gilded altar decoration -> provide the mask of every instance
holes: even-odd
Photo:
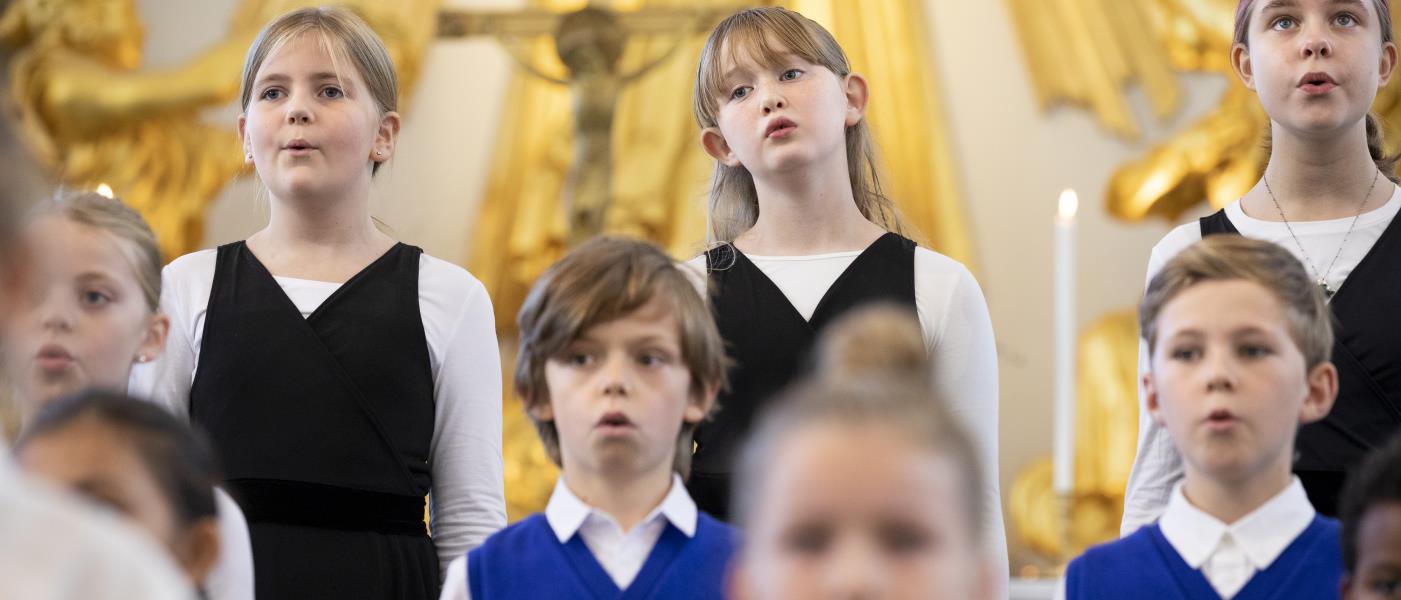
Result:
[[[1218,73],[1230,81],[1217,107],[1210,113],[1157,146],[1144,157],[1117,168],[1105,195],[1108,213],[1127,222],[1156,217],[1172,220],[1204,201],[1217,209],[1240,197],[1257,182],[1269,157],[1264,142],[1270,124],[1254,93],[1244,87],[1233,74],[1229,63],[1236,0],[1006,0],[1019,34],[1031,79],[1044,108],[1062,102],[1091,109],[1108,130],[1135,139],[1139,131],[1128,105],[1127,86],[1140,84],[1157,118],[1164,119],[1179,108],[1182,93],[1176,77],[1180,72]],[[1373,108],[1391,132],[1401,125],[1401,87],[1393,85],[1379,93]],[[1401,146],[1394,135],[1388,143],[1392,152]]]
[[[160,239],[163,254],[169,259],[196,249],[202,245],[206,209],[223,187],[234,178],[246,173],[234,123],[211,123],[200,117],[204,109],[226,105],[236,98],[244,55],[262,24],[291,9],[322,4],[312,0],[247,0],[239,6],[227,36],[185,63],[169,69],[142,69],[144,31],[133,0],[14,0],[0,19],[0,42],[13,49],[6,109],[32,153],[67,186],[92,189],[103,183],[144,215]],[[427,45],[432,41],[438,0],[376,1],[337,1],[358,13],[383,37],[401,75],[403,95],[413,88]]]
[[[501,40],[523,72],[511,82],[484,199],[471,242],[471,271],[484,282],[493,299],[508,373],[515,314],[532,282],[575,241],[599,231],[649,238],[683,259],[698,255],[706,229],[704,206],[713,161],[700,149],[698,128],[691,113],[691,95],[700,51],[710,27],[738,7],[734,0],[618,0],[605,4],[614,17],[564,20],[566,14],[596,5],[577,0],[533,0],[525,10],[508,12],[445,11],[440,19],[441,36],[489,34]],[[922,1],[772,0],[752,4],[782,4],[827,26],[848,53],[854,68],[875,83],[868,114],[883,158],[887,190],[926,244],[972,266],[972,249],[939,93]],[[514,399],[507,399],[504,417],[508,514],[514,519],[542,508],[552,488],[554,468],[535,439],[535,431]]]

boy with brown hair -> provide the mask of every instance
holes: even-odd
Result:
[[[586,242],[551,267],[534,286],[519,314],[520,345],[513,383],[539,433],[547,453],[561,466],[561,476],[545,510],[501,531],[449,567],[442,599],[545,598],[722,598],[725,569],[734,544],[731,528],[698,511],[683,482],[690,465],[693,430],[714,408],[716,394],[724,383],[725,361],[721,338],[691,275],[653,244],[606,236]]]
[[[1160,520],[1121,540],[1090,549],[1067,568],[1066,589],[1068,598],[1337,598],[1341,571],[1338,522],[1316,514],[1291,466],[1297,427],[1326,417],[1337,394],[1337,370],[1329,360],[1333,339],[1331,317],[1324,299],[1298,260],[1274,243],[1234,236],[1213,236],[1195,244],[1172,259],[1149,285],[1139,311],[1140,328],[1151,358],[1143,382],[1149,412],[1169,433],[1184,462],[1185,479],[1176,487]]]

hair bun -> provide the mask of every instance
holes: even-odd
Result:
[[[819,342],[815,353],[817,376],[829,380],[874,377],[892,377],[928,380],[930,366],[921,326],[914,309],[891,303],[878,303],[856,309],[844,316],[826,330]]]

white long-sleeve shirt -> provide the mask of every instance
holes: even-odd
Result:
[[[971,436],[978,451],[985,479],[982,501],[986,548],[1000,575],[1008,573],[1008,558],[998,479],[999,382],[995,338],[986,302],[978,282],[964,265],[939,253],[920,247],[915,250],[914,266],[915,303],[925,343],[932,360],[935,396],[942,399]],[[853,251],[807,256],[745,256],[775,284],[804,318],[809,320],[824,294],[862,252]],[[704,273],[706,266],[704,254],[686,263]]]
[[[1320,221],[1292,222],[1287,226],[1282,222],[1266,221],[1246,215],[1237,200],[1225,208],[1226,214],[1234,226],[1246,237],[1274,242],[1292,253],[1300,260],[1313,278],[1320,276],[1317,270],[1326,270],[1336,254],[1337,260],[1326,278],[1330,289],[1339,290],[1351,273],[1371,249],[1401,208],[1401,186],[1396,188],[1388,202],[1357,217],[1355,226],[1352,217]],[[1149,414],[1140,384],[1139,397],[1140,417],[1138,447],[1127,486],[1120,534],[1126,536],[1157,520],[1166,507],[1175,485],[1183,478],[1181,458],[1164,428],[1158,425]],[[1201,238],[1199,222],[1194,221],[1175,228],[1153,248],[1148,264],[1146,281],[1151,281],[1169,260]],[[1148,369],[1149,357],[1146,345],[1140,340],[1139,365],[1139,382]],[[1307,256],[1315,263],[1310,265],[1300,249],[1300,242],[1307,250]],[[1298,242],[1290,233],[1291,226]]]
[[[492,305],[484,286],[464,269],[425,254],[420,257],[419,301],[434,383],[434,430],[430,450],[433,486],[431,494],[431,526],[442,569],[506,525],[502,447],[501,368]],[[131,389],[133,395],[154,399],[182,418],[189,419],[189,393],[198,366],[206,312],[213,283],[217,251],[205,250],[181,257],[164,268],[161,306],[173,323],[165,352],[158,360],[133,370]],[[305,318],[314,312],[341,284],[279,277],[276,281]]]
[[[209,600],[255,600],[255,584],[251,540],[246,520],[239,505],[223,489],[215,488],[218,526],[220,534],[220,555],[204,582],[204,589]]]

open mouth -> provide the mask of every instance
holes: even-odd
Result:
[[[610,411],[602,416],[596,424],[596,428],[608,431],[618,431],[635,427],[630,419],[620,411]]]
[[[43,347],[36,354],[34,360],[39,368],[45,371],[60,371],[67,368],[73,361],[71,354],[64,347],[54,344],[50,344]]]
[[[798,126],[792,121],[785,118],[776,118],[770,122],[766,128],[766,137],[771,138],[780,138],[785,137],[791,133]]]
[[[295,139],[283,146],[283,149],[295,154],[304,154],[316,150],[317,147],[302,139]]]
[[[1209,427],[1213,429],[1226,429],[1232,427],[1240,421],[1234,414],[1227,410],[1219,409],[1211,412],[1208,416],[1206,422]]]
[[[1337,87],[1337,83],[1331,76],[1326,73],[1317,72],[1307,74],[1301,78],[1298,85],[1299,89],[1310,95],[1316,95],[1326,93]]]

